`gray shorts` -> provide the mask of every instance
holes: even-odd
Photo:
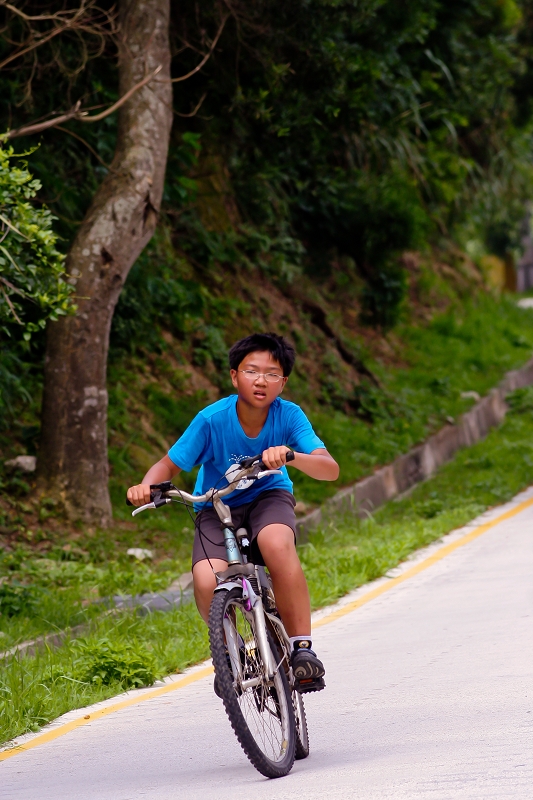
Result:
[[[295,503],[294,496],[289,491],[280,489],[274,489],[263,492],[250,503],[231,508],[233,524],[235,529],[242,527],[248,529],[251,546],[251,559],[253,563],[264,564],[256,540],[259,533],[266,526],[272,524],[282,524],[290,527],[296,533],[296,521],[294,509]],[[213,507],[208,507],[197,513],[195,524],[195,535],[193,547],[192,562],[193,567],[198,561],[217,558],[225,561],[227,557],[220,520]]]

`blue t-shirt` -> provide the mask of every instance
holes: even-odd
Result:
[[[181,437],[169,450],[168,455],[174,464],[185,471],[189,471],[195,466],[202,465],[197,478],[194,494],[202,494],[212,487],[223,488],[228,485],[224,475],[230,467],[245,458],[255,456],[272,446],[286,445],[299,452],[308,454],[316,449],[326,447],[316,435],[304,412],[296,404],[277,398],[271,404],[266,421],[259,435],[255,438],[248,437],[241,426],[237,413],[237,395],[232,395],[214,403],[197,414]],[[272,475],[253,481],[243,480],[233,492],[224,498],[224,502],[233,507],[251,502],[263,491],[274,489],[284,489],[292,492],[293,483],[288,476],[286,468],[282,466],[280,475]]]

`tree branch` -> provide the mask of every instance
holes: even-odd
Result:
[[[70,135],[78,140],[87,147],[87,148],[98,161],[108,170],[112,171],[112,168],[107,164],[104,161],[97,152],[86,140],[76,133],[70,130],[59,125],[56,125],[56,129],[66,133]]]
[[[156,70],[133,87],[114,104],[104,111],[90,117],[87,111],[80,110],[81,101],[77,102],[71,110],[51,119],[35,123],[12,130],[0,135],[0,142],[23,136],[40,133],[50,128],[59,126],[72,119],[85,123],[99,122],[120,108],[134,93],[154,79],[162,69],[161,64]],[[171,83],[182,82],[199,72],[211,56],[219,40],[230,14],[227,14],[223,19],[207,53],[195,68],[185,75],[170,80]],[[36,46],[47,41],[58,33],[62,32],[73,25],[73,20],[69,20],[64,26],[53,31],[48,37],[33,45],[28,47],[23,51],[19,51],[0,64],[0,68],[18,56],[28,52]],[[193,117],[198,111],[205,98],[205,93],[193,111],[187,115],[176,112],[179,117]],[[10,5],[0,0],[0,4],[13,10]]]
[[[51,49],[52,61],[44,66],[49,67],[55,62],[61,72],[67,72],[71,77],[83,70],[88,60],[101,55],[107,40],[112,40],[117,31],[115,6],[106,11],[97,5],[98,0],[78,0],[75,8],[64,8],[56,12],[31,15],[16,7],[16,5],[24,6],[23,2],[13,4],[0,0],[0,9],[6,9],[6,23],[1,32],[4,36],[5,42],[13,46],[14,50],[0,63],[0,68],[16,69],[24,75],[28,73],[29,60],[32,61],[29,77],[22,78],[24,90],[22,99],[17,105],[23,105],[31,101],[32,81],[38,65],[38,52],[41,47]],[[69,34],[79,38],[73,51],[81,62],[74,71],[66,69],[62,63],[60,53],[61,49],[54,45],[54,40]],[[9,34],[13,19],[18,19],[17,29],[21,25],[28,32],[18,41],[12,41]],[[98,47],[92,46],[89,53],[86,38],[98,40]],[[15,60],[19,60],[19,65],[10,66]]]
[[[2,215],[0,213],[0,221],[11,229],[20,236],[25,239],[29,238],[23,234],[6,218]]]
[[[77,118],[82,112],[79,111],[81,101],[78,101],[70,111],[46,121],[33,124],[9,131],[2,135],[3,139],[7,140],[21,136],[30,135],[35,133],[39,133],[51,127],[54,127],[73,118]]]
[[[22,56],[40,46],[44,44],[70,27],[72,26],[67,23],[62,27],[58,27],[52,30],[49,34],[38,41],[34,41],[29,45],[22,49],[17,51],[6,58],[0,64],[0,69],[4,68],[8,64],[12,61]]]
[[[186,114],[178,112],[174,112],[178,116],[185,118],[187,118],[194,117],[200,108],[207,95],[207,92],[205,92],[200,99],[192,112]]]
[[[0,280],[3,283],[10,289],[22,297],[26,299],[30,299],[32,298],[28,298],[27,294],[15,286],[9,281],[7,279],[0,275]]]
[[[14,307],[8,295],[3,286],[0,286],[0,288],[5,299],[12,313],[16,320],[19,324],[22,324],[22,322],[18,316]],[[4,279],[0,278],[1,280],[5,282]]]
[[[89,116],[85,116],[86,112],[81,112],[85,115],[80,118],[82,122],[95,122],[100,121],[111,114],[121,106],[136,92],[151,81],[162,69],[162,65],[159,65],[154,71],[153,73],[134,86],[115,103],[111,107],[97,115]]]
[[[216,46],[221,35],[227,20],[230,16],[228,13],[223,19],[208,52],[195,68],[185,75],[177,78],[171,79],[172,84],[183,81],[191,77],[199,71],[205,64],[211,56]]]
[[[23,20],[28,22],[43,21],[62,19],[73,13],[74,12],[66,10],[64,11],[59,11],[52,14],[37,15],[33,16],[25,14],[22,10],[18,9],[14,6],[4,0],[0,0],[0,5],[6,8],[23,19]],[[88,7],[93,4],[91,2]],[[85,8],[85,4],[81,5]],[[77,13],[78,9],[75,13]]]
[[[123,105],[133,94],[152,80],[162,69],[161,64],[155,71],[133,87],[127,92],[115,103],[107,109],[99,114],[88,116],[88,111],[80,111],[80,101],[68,112],[48,120],[19,128],[3,134],[3,138],[7,140],[22,136],[38,133],[73,119],[86,123],[97,122],[107,117]]]
[[[79,21],[83,19],[84,14],[94,5],[94,1],[88,3],[82,2],[79,8],[69,12],[58,12],[52,15],[45,15],[34,17],[29,16],[10,4],[0,0],[0,5],[22,18],[26,22],[30,23],[35,21],[46,20],[52,20],[57,23],[47,34],[37,34],[30,28],[29,44],[16,51],[4,59],[0,64],[0,70],[14,60],[41,46],[63,32],[79,27],[85,28],[86,26]],[[111,19],[110,15],[103,12],[108,19]]]

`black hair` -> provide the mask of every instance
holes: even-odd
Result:
[[[253,352],[269,352],[274,359],[279,362],[282,368],[284,377],[288,377],[293,369],[296,356],[293,346],[282,336],[271,332],[267,333],[255,333],[236,342],[231,348],[229,352],[229,360],[230,368],[236,370],[247,355]]]

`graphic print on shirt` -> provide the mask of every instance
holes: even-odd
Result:
[[[231,454],[230,457],[231,464],[225,472],[225,476],[229,484],[233,477],[241,468],[239,462],[252,456],[244,455],[239,455]],[[236,485],[235,490],[241,490],[246,489],[254,483],[254,480],[246,478],[243,479]]]

